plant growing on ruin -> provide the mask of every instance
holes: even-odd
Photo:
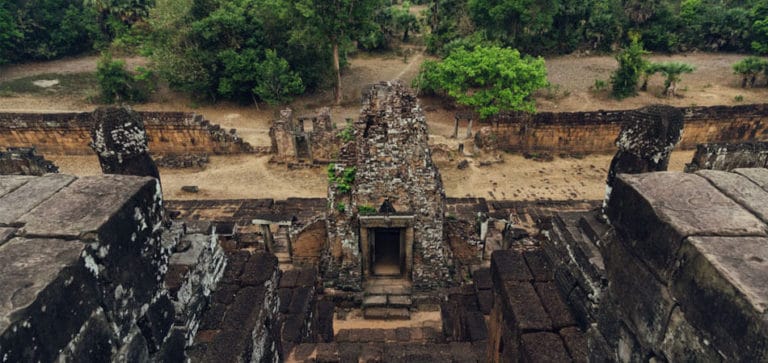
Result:
[[[329,184],[334,185],[337,190],[341,193],[347,193],[351,191],[353,185],[355,180],[356,168],[354,167],[347,167],[342,169],[340,173],[337,172],[336,164],[330,163],[327,170]]]
[[[452,50],[448,56],[441,62],[425,61],[419,75],[414,81],[414,87],[422,90],[445,94],[453,98],[459,104],[474,107],[483,119],[503,111],[518,111],[535,112],[535,103],[531,96],[533,92],[548,85],[543,58],[523,56],[515,49],[492,46],[477,46],[471,50],[461,47]]]
[[[357,207],[359,215],[371,215],[376,213],[377,211],[374,207],[367,205],[360,205]]]
[[[339,202],[339,203],[336,204],[336,210],[341,213],[344,213],[346,211],[346,207],[344,203]]]
[[[346,143],[354,140],[354,125],[350,122],[348,122],[344,129],[341,130],[337,135],[342,141]]]

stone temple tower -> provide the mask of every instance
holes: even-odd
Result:
[[[323,272],[326,282],[340,289],[361,291],[364,280],[374,278],[400,278],[412,282],[415,290],[426,291],[452,284],[450,249],[444,241],[444,225],[445,193],[439,172],[432,160],[428,142],[428,129],[422,110],[414,94],[399,82],[382,82],[371,87],[364,92],[360,118],[354,124],[354,139],[342,146],[337,163],[329,166],[328,209],[328,244],[323,263]]]

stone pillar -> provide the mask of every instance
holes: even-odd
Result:
[[[468,124],[466,138],[469,139],[472,137],[472,132],[473,120],[471,117],[468,121]]]
[[[143,122],[139,114],[133,111],[127,106],[120,107],[101,107],[95,110],[92,115],[94,123],[91,133],[92,141],[90,145],[97,154],[103,173],[110,174],[145,176],[160,178],[158,168],[150,156]]]
[[[606,183],[606,193],[603,205],[603,215],[608,203],[617,175],[622,173],[633,174],[667,170],[670,156],[674,147],[681,140],[684,124],[684,116],[681,110],[671,106],[661,105],[651,105],[628,113],[616,142],[618,150],[611,162]]]
[[[457,114],[455,117],[454,129],[452,137],[455,138],[459,137],[458,136],[459,120],[459,116]]]

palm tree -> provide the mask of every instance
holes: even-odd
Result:
[[[671,97],[675,96],[677,85],[677,83],[681,81],[681,75],[684,73],[692,73],[695,69],[695,67],[689,64],[680,62],[664,62],[660,63],[656,63],[652,66],[657,68],[660,73],[666,77],[665,82],[665,88],[664,93],[667,97]]]
[[[768,71],[766,67],[768,64],[765,60],[755,56],[749,56],[734,64],[733,65],[734,73],[742,75],[742,88],[746,88],[747,82],[749,78],[750,87],[754,87],[757,75],[764,70]]]

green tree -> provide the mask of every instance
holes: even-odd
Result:
[[[340,104],[342,95],[341,88],[340,45],[354,38],[374,26],[373,15],[382,5],[381,0],[297,0],[294,5],[303,18],[305,25],[313,29],[316,35],[324,39],[332,47],[332,54],[333,70],[335,74],[335,103]]]
[[[612,93],[615,98],[622,99],[637,94],[637,84],[640,76],[649,63],[643,58],[647,53],[644,49],[637,36],[634,36],[629,46],[618,53],[616,59],[618,62],[618,67],[611,77]]]
[[[414,81],[414,86],[422,90],[443,92],[454,99],[459,104],[474,107],[483,119],[503,111],[518,111],[535,112],[535,103],[531,96],[533,92],[547,85],[545,64],[543,58],[522,57],[517,50],[509,48],[477,46],[472,50],[457,47],[441,62],[428,61],[423,64],[419,76]]]
[[[681,81],[682,74],[687,73],[692,73],[695,69],[695,67],[689,64],[681,62],[664,62],[660,63],[655,63],[654,66],[658,71],[660,73],[665,76],[664,94],[671,98],[676,95],[677,84]]]
[[[755,56],[751,56],[743,59],[736,63],[732,66],[735,73],[742,76],[742,82],[741,87],[745,88],[749,79],[750,87],[754,87],[756,81],[757,75],[768,68],[768,64],[765,60]]]
[[[10,7],[10,3],[0,4],[0,65],[1,65],[10,61],[14,58],[13,50],[15,46],[23,37],[22,32],[18,29],[11,12]]]
[[[561,4],[560,0],[468,0],[468,7],[473,20],[477,25],[486,31],[489,38],[501,40],[506,44],[525,49],[534,49],[542,36],[552,31],[553,20]]]
[[[151,93],[155,90],[157,82],[156,78],[153,72],[142,67],[138,67],[133,74],[125,69],[125,62],[121,60],[114,60],[109,52],[104,52],[98,62],[96,75],[101,92],[102,100],[107,103],[111,103],[120,101],[127,102],[143,102],[147,101]]]
[[[125,62],[120,60],[114,60],[110,53],[103,53],[97,65],[97,78],[101,91],[102,98],[104,102],[109,103],[122,100],[130,100],[132,92],[131,86],[132,78],[131,74],[125,69]]]
[[[304,92],[304,87],[301,79],[297,73],[291,70],[289,64],[285,59],[278,57],[274,50],[267,50],[265,59],[257,65],[258,75],[253,91],[259,98],[272,105],[289,102],[292,96]]]

